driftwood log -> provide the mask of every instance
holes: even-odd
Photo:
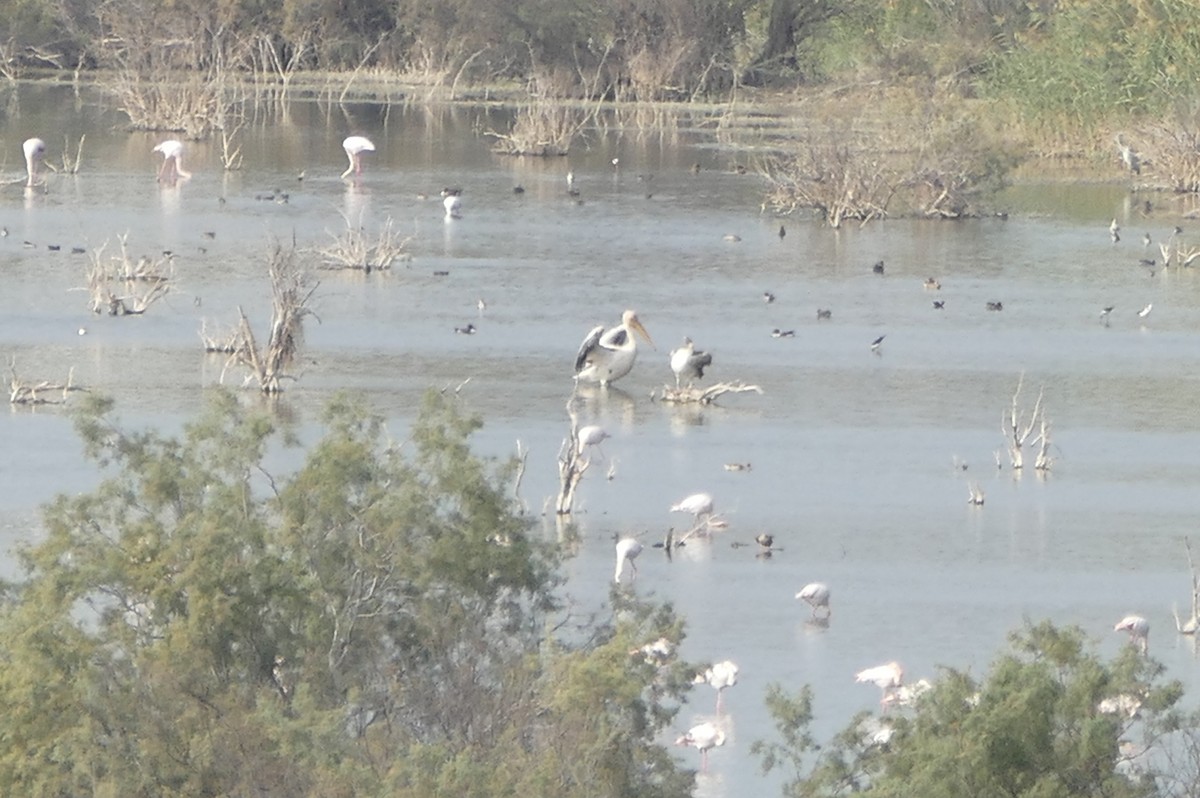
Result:
[[[679,387],[664,385],[663,389],[659,398],[661,402],[680,404],[696,403],[705,405],[714,403],[719,397],[727,393],[738,393],[753,392],[761,395],[763,391],[759,386],[747,384],[740,382],[721,382],[705,388],[691,385]]]
[[[21,379],[18,375],[15,368],[15,361],[10,361],[10,404],[19,405],[27,405],[62,404],[66,402],[69,393],[73,391],[86,390],[73,384],[73,367],[69,370],[66,382],[57,382],[45,380],[34,382],[29,382]]]

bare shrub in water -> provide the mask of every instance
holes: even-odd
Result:
[[[956,219],[978,215],[980,201],[1004,187],[1008,176],[1019,159],[997,139],[982,129],[977,120],[968,114],[933,120],[927,129],[922,147],[918,153],[911,184],[913,191],[912,203],[915,210],[925,216]]]
[[[89,255],[89,266],[87,276],[87,288],[90,299],[89,307],[94,314],[106,313],[113,316],[141,315],[155,302],[165,296],[170,290],[169,283],[172,273],[171,256],[164,255],[155,260],[143,255],[135,261],[129,257],[127,245],[128,234],[118,236],[120,253],[106,258],[104,254],[107,242]]]
[[[256,382],[263,394],[276,394],[282,391],[281,380],[289,378],[287,371],[295,361],[302,345],[304,318],[313,314],[308,304],[318,285],[308,285],[307,276],[299,263],[294,245],[287,249],[275,241],[268,258],[268,268],[273,294],[272,317],[266,347],[260,348],[244,311],[239,307],[239,321],[233,351],[225,366],[239,365],[249,369],[247,383]]]
[[[908,177],[876,157],[859,151],[846,140],[831,134],[811,139],[797,148],[794,155],[767,159],[758,169],[771,185],[762,207],[786,214],[805,208],[815,211],[833,228],[839,228],[844,220],[854,220],[862,223],[887,217],[889,203]]]
[[[587,125],[592,115],[579,108],[545,100],[536,100],[518,107],[512,130],[505,135],[490,130],[488,134],[498,140],[495,149],[504,154],[546,157],[567,155],[575,138]]]
[[[1161,184],[1163,188],[1179,193],[1200,193],[1200,134],[1193,125],[1181,123],[1173,126],[1161,125],[1150,130],[1146,137],[1145,147],[1142,154],[1144,161],[1153,175],[1154,181]]]
[[[392,218],[388,217],[376,238],[370,239],[362,227],[353,225],[349,218],[344,217],[346,224],[345,231],[333,237],[332,245],[316,250],[322,259],[323,269],[356,269],[369,273],[374,270],[388,270],[395,262],[409,260],[407,246],[411,240],[411,236],[402,236],[395,232]]]

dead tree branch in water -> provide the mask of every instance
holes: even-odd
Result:
[[[762,395],[763,391],[759,386],[747,384],[740,382],[721,382],[703,389],[693,385],[679,387],[664,385],[660,399],[664,402],[681,404],[696,403],[706,405],[715,403],[718,398],[727,393],[739,393],[752,392]]]
[[[573,398],[566,404],[571,423],[569,436],[563,440],[558,456],[558,462],[560,485],[555,507],[556,514],[560,516],[572,514],[576,490],[584,475],[590,466],[590,459],[585,454],[586,447],[580,444],[578,415],[572,404]]]
[[[170,256],[164,255],[155,261],[144,255],[135,262],[129,257],[127,243],[128,234],[117,236],[120,246],[120,254],[105,259],[103,255],[107,242],[89,255],[89,265],[87,280],[91,311],[96,314],[105,313],[112,316],[141,315],[155,302],[170,292],[169,284],[172,274],[172,262]],[[117,287],[123,288],[123,292],[118,293]]]
[[[1052,464],[1052,459],[1049,455],[1050,437],[1050,426],[1042,406],[1044,387],[1040,390],[1033,408],[1026,419],[1022,422],[1022,412],[1019,406],[1019,399],[1023,384],[1023,373],[1011,399],[1011,408],[1002,414],[1002,431],[1006,438],[1011,466],[1015,470],[1021,470],[1024,465],[1024,446],[1036,428],[1039,434],[1033,439],[1033,444],[1038,445],[1038,453],[1035,462],[1035,469],[1048,472]]]
[[[269,255],[268,268],[273,294],[273,306],[270,330],[266,346],[260,350],[248,319],[240,306],[235,348],[225,366],[240,365],[250,370],[245,382],[256,382],[263,394],[278,394],[282,389],[281,380],[292,377],[286,373],[297,357],[303,341],[303,321],[306,316],[315,315],[307,305],[319,284],[308,285],[307,278],[297,261],[295,245],[286,250],[276,241]]]
[[[54,382],[45,380],[34,383],[25,381],[18,376],[15,366],[15,357],[9,362],[9,374],[10,404],[25,405],[62,404],[66,402],[69,393],[73,391],[87,390],[73,384],[73,367],[69,370],[66,382]],[[53,394],[58,393],[60,397],[46,396],[47,393]]]
[[[1180,634],[1195,635],[1200,627],[1200,576],[1197,572],[1192,556],[1189,539],[1185,537],[1184,542],[1191,579],[1191,615],[1185,622],[1181,620],[1176,607],[1172,608],[1177,630]]]

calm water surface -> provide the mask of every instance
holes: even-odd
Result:
[[[9,102],[0,130],[8,177],[18,179],[20,142],[31,134],[46,138],[52,162],[86,133],[83,168],[77,176],[51,175],[45,189],[26,194],[19,182],[0,190],[0,297],[0,349],[24,378],[61,378],[73,366],[76,382],[114,396],[125,419],[173,430],[199,408],[202,387],[218,382],[224,359],[200,352],[199,324],[233,324],[239,304],[262,329],[269,314],[265,253],[272,237],[310,247],[326,245],[351,222],[374,232],[389,218],[411,238],[412,263],[371,275],[322,272],[301,373],[282,401],[303,422],[339,387],[363,391],[402,430],[428,386],[456,385],[487,424],[477,441],[482,452],[506,457],[520,440],[531,452],[522,496],[536,515],[556,490],[555,454],[566,431],[571,362],[585,331],[635,307],[658,344],[614,390],[580,392],[581,420],[606,425],[613,480],[594,467],[578,495],[581,549],[569,565],[571,598],[589,608],[607,601],[615,534],[645,534],[648,543],[679,522],[666,508],[689,492],[711,491],[731,526],[710,543],[696,540],[671,561],[647,547],[634,590],[675,604],[688,617],[687,659],[737,661],[742,681],[726,695],[728,741],[698,785],[705,795],[774,794],[779,780],[761,778],[746,749],[771,732],[761,699],[767,682],[815,686],[819,733],[829,734],[879,699],[877,689],[852,682],[856,670],[897,658],[912,678],[936,675],[939,664],[983,670],[1024,618],[1083,625],[1110,654],[1123,644],[1111,625],[1133,610],[1152,619],[1151,651],[1197,696],[1200,686],[1194,648],[1174,633],[1169,607],[1189,600],[1182,540],[1200,519],[1200,385],[1200,283],[1190,269],[1155,274],[1138,265],[1177,224],[1200,246],[1200,230],[1164,201],[1148,215],[1119,185],[1023,186],[1006,197],[1010,216],[955,224],[902,220],[837,231],[797,219],[779,220],[758,212],[763,186],[730,168],[750,155],[715,148],[708,128],[685,120],[666,134],[645,135],[616,125],[594,135],[569,158],[550,161],[495,157],[481,131],[505,128],[503,115],[474,109],[335,107],[300,102],[259,117],[241,134],[245,168],[225,175],[212,143],[188,145],[193,180],[173,189],[156,185],[155,136],[125,132],[120,115],[99,95],[35,86]],[[95,480],[61,410],[15,408],[0,420],[0,543],[6,549],[38,535],[38,506],[58,492],[86,490]],[[92,317],[83,290],[86,259],[70,247],[115,249],[123,233],[133,255],[174,251],[176,291],[141,318]],[[1022,372],[1030,403],[1042,385],[1057,447],[1049,478],[995,469],[1001,418]],[[715,355],[713,378],[756,382],[766,393],[727,397],[718,408],[670,407],[649,397],[671,378],[665,356],[686,334]],[[832,585],[835,611],[829,629],[813,628],[793,594],[818,578]],[[378,145],[360,183],[342,182],[341,139],[349,133],[366,134]],[[464,218],[446,223],[437,193],[447,184],[464,187]],[[679,716],[680,729],[712,714],[715,696],[705,686]],[[783,550],[768,560],[741,546],[759,532],[773,533]],[[966,505],[968,478],[987,491],[983,508]],[[1123,225],[1123,242],[1111,245],[1106,227],[1113,216]],[[566,171],[576,174],[582,204],[566,196]],[[451,331],[469,321],[480,329],[470,338]],[[732,461],[753,463],[750,472],[725,471]],[[287,204],[255,198],[282,189]],[[796,330],[791,340],[770,337],[775,327]],[[817,323],[816,308],[832,309],[832,320]],[[867,344],[886,334],[878,355]],[[1115,306],[1107,327],[1098,312]]]

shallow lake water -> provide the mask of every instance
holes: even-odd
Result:
[[[895,659],[912,679],[936,676],[939,664],[982,671],[1025,619],[1082,625],[1109,654],[1125,643],[1112,624],[1129,611],[1150,617],[1152,651],[1196,698],[1200,665],[1190,640],[1175,635],[1170,607],[1190,600],[1183,541],[1200,519],[1200,284],[1193,269],[1150,270],[1140,265],[1181,224],[1184,243],[1200,247],[1200,230],[1163,196],[1130,195],[1125,184],[1021,185],[1003,197],[1008,216],[957,223],[897,220],[834,231],[812,221],[761,214],[762,182],[733,168],[749,153],[715,147],[711,126],[687,117],[663,134],[611,125],[590,135],[569,158],[545,160],[495,156],[485,132],[507,124],[501,112],[467,108],[333,106],[301,101],[263,113],[240,134],[244,168],[225,174],[213,142],[188,144],[190,180],[171,188],[156,184],[155,135],[126,132],[121,114],[99,93],[44,86],[24,88],[0,122],[4,175],[18,181],[22,139],[43,136],[53,163],[85,133],[82,168],[27,193],[19,181],[0,189],[1,351],[24,379],[62,379],[71,367],[77,383],[113,396],[128,422],[177,430],[221,376],[224,359],[200,350],[200,324],[232,325],[240,305],[260,330],[270,314],[265,252],[273,238],[308,248],[326,245],[350,223],[376,232],[389,218],[410,240],[411,261],[373,274],[322,271],[297,382],[288,385],[281,405],[305,425],[338,388],[362,391],[402,431],[428,387],[454,386],[486,423],[476,442],[481,453],[508,457],[519,442],[530,451],[522,495],[536,517],[557,490],[556,454],[567,429],[573,358],[586,331],[636,307],[658,349],[643,348],[633,373],[609,390],[581,390],[574,401],[582,422],[603,424],[612,436],[577,496],[580,553],[567,564],[571,598],[592,608],[608,600],[615,535],[639,534],[648,544],[684,522],[666,509],[689,492],[710,491],[730,527],[709,541],[693,540],[670,560],[647,546],[633,591],[674,603],[689,621],[683,656],[695,661],[735,659],[742,674],[725,699],[727,740],[697,785],[703,795],[777,794],[778,776],[763,779],[748,752],[751,741],[773,735],[762,701],[767,683],[815,687],[818,734],[831,735],[856,711],[877,706],[878,689],[853,683],[854,671]],[[95,480],[61,408],[14,408],[0,419],[0,547],[37,538],[39,506],[57,493],[86,490]],[[141,317],[92,316],[84,290],[88,251],[114,252],[124,234],[132,255],[174,252],[174,291]],[[1056,459],[1048,477],[996,468],[1002,416],[1023,373],[1026,409],[1042,388]],[[672,379],[666,355],[687,335],[715,356],[709,378],[758,384],[764,394],[730,395],[705,408],[663,405],[650,397]],[[794,592],[814,579],[831,584],[834,614],[827,629],[813,626]],[[361,180],[342,180],[341,139],[352,132],[375,140]],[[678,717],[680,730],[714,713],[714,694],[704,686]],[[449,184],[463,187],[463,219],[444,221],[438,191]],[[760,532],[773,534],[780,552],[761,559],[751,541]],[[967,505],[968,480],[986,491],[984,506]],[[1107,226],[1116,217],[1123,241],[1112,244]],[[575,174],[579,200],[566,192],[567,171]],[[479,329],[472,337],[452,332],[470,321]],[[554,537],[553,517],[536,527]]]

